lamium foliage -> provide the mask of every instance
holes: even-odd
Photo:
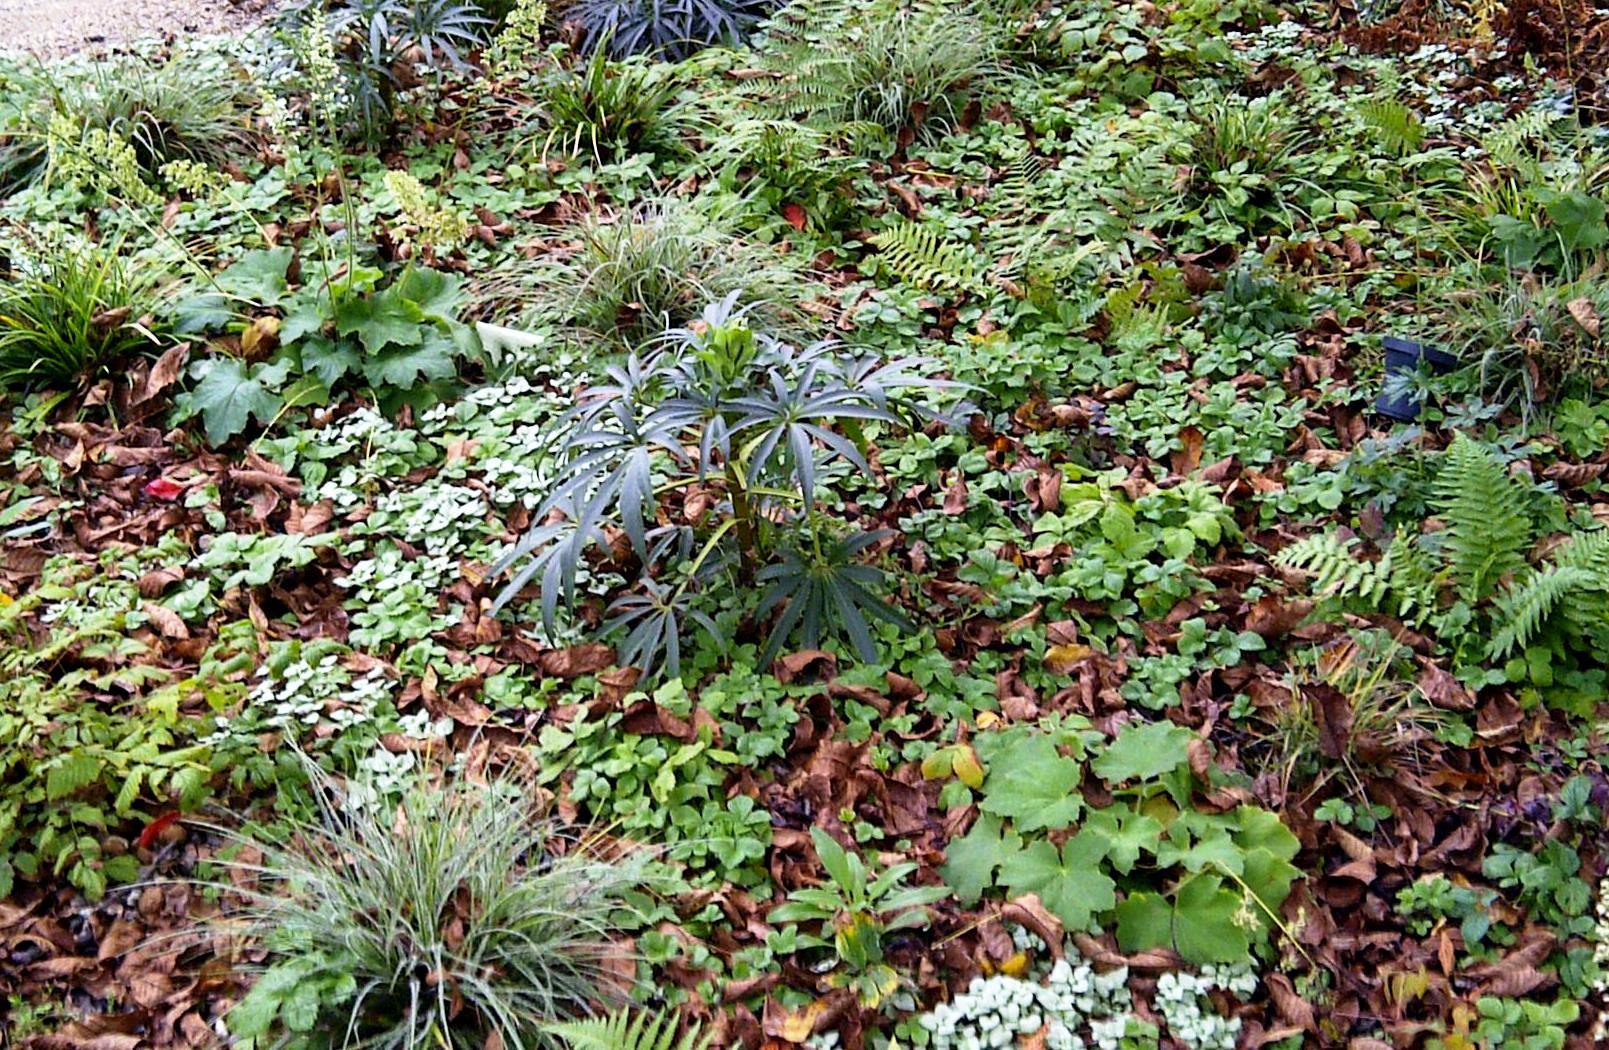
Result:
[[[602,49],[615,58],[642,53],[678,60],[709,44],[735,41],[756,26],[778,6],[777,0],[577,0],[563,8],[563,18],[581,28],[583,47],[590,50]]]
[[[609,531],[622,529],[641,574],[638,588],[615,601],[606,631],[624,633],[621,661],[650,671],[662,658],[675,673],[683,624],[689,619],[717,639],[722,635],[701,599],[722,581],[766,585],[753,615],[782,608],[761,659],[768,662],[791,636],[812,647],[828,634],[846,635],[863,660],[877,657],[869,621],[903,622],[878,595],[882,574],[857,558],[878,537],[822,512],[816,501],[830,467],[842,463],[869,474],[862,426],[873,423],[897,429],[936,414],[912,394],[951,385],[931,378],[936,366],[922,357],[880,362],[825,341],[798,348],[751,328],[734,295],[706,309],[701,320],[607,370],[608,382],[584,392],[556,436],[558,466],[534,527],[493,569],[498,573],[520,566],[496,601],[499,608],[532,581],[539,582],[542,620],[552,635],[561,601],[574,606],[577,578],[594,544],[610,557]]]

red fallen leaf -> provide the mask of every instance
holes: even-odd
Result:
[[[178,821],[180,815],[177,810],[171,810],[164,813],[148,824],[137,839],[137,846],[142,849],[150,849],[164,830]]]
[[[789,202],[784,204],[781,210],[784,217],[795,229],[802,232],[805,228],[807,223],[807,216],[803,207],[796,203]]]
[[[143,490],[145,494],[153,498],[168,501],[176,500],[184,491],[184,487],[170,479],[159,477],[145,485]]]

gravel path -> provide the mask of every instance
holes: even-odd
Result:
[[[82,49],[104,49],[125,45],[141,38],[185,33],[216,34],[236,32],[259,22],[275,0],[0,0],[0,49],[27,51],[46,58]]]

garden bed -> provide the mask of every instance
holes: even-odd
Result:
[[[1064,1050],[1080,1047],[1589,1047],[1601,1042],[1609,961],[1604,743],[1609,645],[1608,147],[1590,64],[1602,17],[1559,39],[1509,20],[1212,2],[1148,5],[721,3],[730,23],[600,27],[588,2],[548,19],[533,5],[301,9],[237,41],[174,40],[122,56],[0,66],[5,285],[0,291],[0,959],[9,1037],[38,1048],[322,1045],[646,1047],[673,1028],[729,1046]],[[639,1011],[610,1028],[550,1026],[617,1005]]]

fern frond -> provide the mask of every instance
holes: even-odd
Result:
[[[1576,533],[1554,553],[1553,560],[1554,565],[1583,568],[1591,571],[1599,581],[1597,586],[1609,588],[1609,529],[1596,529],[1589,532]]]
[[[1580,569],[1588,573],[1589,578],[1559,610],[1559,616],[1568,632],[1577,639],[1591,639],[1609,629],[1609,529],[1598,529],[1590,532],[1577,533],[1554,554],[1553,564],[1562,568]]]
[[[650,1013],[623,1008],[608,1014],[574,1021],[551,1023],[543,1026],[544,1031],[559,1038],[573,1050],[698,1050],[707,1050],[714,1033],[704,1033],[701,1026],[693,1024],[678,1042],[676,1016],[669,1012]]]
[[[942,290],[961,290],[973,286],[976,281],[975,257],[968,247],[943,239],[939,233],[909,221],[902,221],[871,236],[870,241],[880,250],[883,263],[900,278],[919,288]]]
[[[1505,575],[1517,574],[1526,568],[1526,554],[1533,537],[1532,523],[1526,503],[1528,494],[1519,481],[1509,475],[1502,460],[1495,453],[1460,432],[1449,447],[1434,487],[1437,512],[1448,521],[1446,550],[1461,597],[1473,604],[1492,595]]]
[[[1035,204],[1042,192],[1042,178],[1046,165],[1045,160],[1037,155],[1028,154],[1007,165],[1001,170],[990,188],[990,195],[986,202],[986,212],[1003,217],[1011,216],[1021,223],[1026,216],[1041,211]]]
[[[1496,164],[1507,167],[1515,167],[1535,160],[1538,142],[1546,141],[1551,135],[1554,125],[1561,121],[1559,114],[1547,107],[1527,107],[1495,128],[1481,139],[1482,148]]]
[[[1572,566],[1553,565],[1532,574],[1524,583],[1512,587],[1494,601],[1495,622],[1501,625],[1489,643],[1489,655],[1496,660],[1506,658],[1516,648],[1522,649],[1533,640],[1556,609],[1575,593],[1592,585],[1596,578],[1590,570]]]
[[[1327,597],[1354,597],[1373,593],[1377,586],[1373,563],[1360,559],[1354,549],[1356,538],[1342,537],[1339,533],[1329,532],[1308,537],[1280,551],[1275,560],[1277,564],[1306,572],[1313,577],[1310,587],[1314,594]]]
[[[1144,286],[1141,281],[1133,280],[1126,284],[1112,289],[1105,297],[1104,309],[1109,322],[1114,328],[1122,326],[1130,318],[1144,293]]]
[[[1375,134],[1386,150],[1397,156],[1406,156],[1418,149],[1425,136],[1425,125],[1413,109],[1396,99],[1370,98],[1358,104],[1357,111],[1360,118]]]
[[[1274,562],[1312,575],[1311,592],[1317,596],[1359,600],[1376,609],[1392,609],[1403,619],[1418,623],[1436,609],[1441,580],[1433,566],[1410,535],[1399,531],[1378,560],[1371,562],[1360,557],[1354,538],[1331,532],[1307,537],[1279,552]]]
[[[1385,577],[1386,588],[1395,597],[1396,616],[1411,623],[1419,623],[1437,609],[1442,577],[1413,537],[1404,531],[1398,531],[1377,567],[1376,574]]]

